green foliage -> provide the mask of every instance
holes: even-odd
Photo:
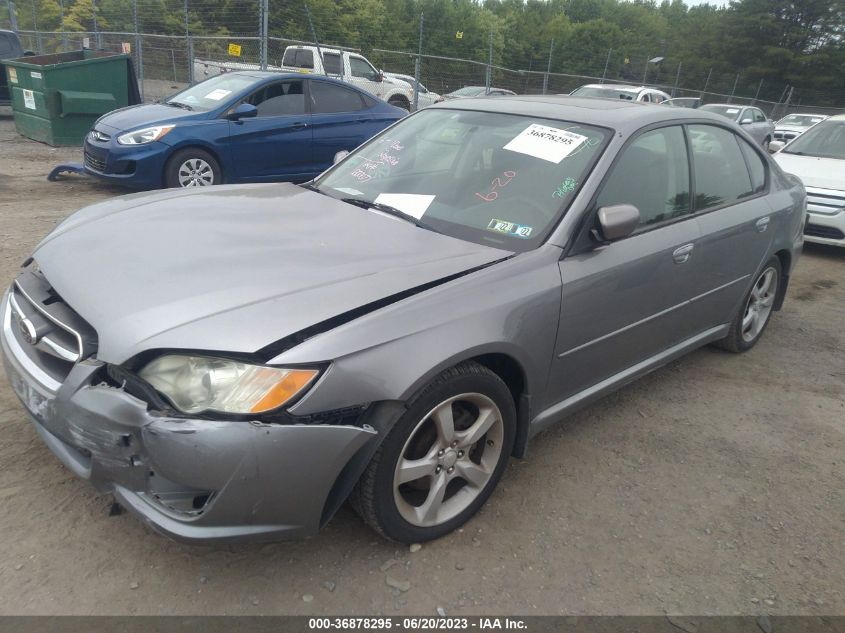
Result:
[[[516,69],[546,69],[551,46],[551,70],[570,74],[603,75],[606,65],[608,78],[640,82],[646,70],[650,82],[672,84],[680,67],[680,86],[700,88],[712,70],[711,88],[729,91],[739,72],[739,87],[755,87],[763,80],[761,98],[777,99],[786,85],[828,101],[818,105],[840,105],[845,93],[845,0],[733,0],[727,8],[707,4],[688,7],[682,0],[418,0],[306,0],[320,42],[359,48],[367,55],[375,48],[417,51],[420,14],[424,14],[423,52],[430,54],[487,62],[492,38],[494,64]],[[259,0],[188,0],[188,30],[195,35],[257,35],[259,26]],[[184,0],[137,0],[141,32],[178,35],[185,33]],[[301,0],[269,0],[269,34],[273,37],[311,41],[313,35]],[[59,0],[17,0],[17,13],[20,29],[33,28],[33,9],[40,30],[59,29]],[[99,30],[133,31],[131,0],[96,0]],[[93,0],[64,0],[63,29],[76,31],[93,30]],[[663,56],[664,62],[646,66],[646,60]]]

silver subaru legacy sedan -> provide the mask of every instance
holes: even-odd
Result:
[[[698,111],[592,99],[538,96],[454,101],[425,109],[398,122],[304,186],[277,184],[214,187],[123,196],[85,208],[64,221],[38,246],[2,300],[2,349],[9,379],[43,440],[63,463],[155,529],[179,540],[219,542],[292,538],[315,534],[347,499],[374,530],[398,542],[417,542],[440,537],[467,521],[492,493],[510,456],[524,456],[529,439],[579,407],[700,346],[711,343],[735,353],[753,348],[782,301],[802,243],[807,195],[797,178],[786,175],[743,130],[723,117]]]

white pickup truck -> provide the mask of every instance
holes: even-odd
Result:
[[[321,59],[316,46],[304,45],[287,46],[284,53],[281,66],[268,65],[267,70],[281,72],[295,72],[327,75],[355,85],[396,106],[409,110],[413,99],[413,89],[407,82],[394,78],[386,77],[363,56],[355,53],[332,48],[320,47]],[[219,62],[194,59],[194,79],[198,81],[224,72],[259,69],[259,65],[239,62]]]

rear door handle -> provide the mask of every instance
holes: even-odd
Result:
[[[673,258],[676,264],[681,264],[687,262],[690,258],[692,252],[694,248],[694,245],[690,243],[679,247],[673,251]]]
[[[762,232],[766,231],[770,222],[770,218],[768,215],[757,220],[755,224],[756,229],[758,232]]]
[[[291,128],[296,129],[302,129],[308,127],[308,123],[302,122],[299,122],[292,124]]]

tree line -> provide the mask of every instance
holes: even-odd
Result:
[[[759,89],[761,99],[780,100],[788,86],[814,105],[845,106],[845,0],[733,0],[727,8],[707,4],[688,7],[682,0],[440,0],[314,0],[300,1],[269,0],[268,35],[310,41],[314,33],[322,43],[356,47],[366,53],[375,47],[416,52],[420,44],[420,15],[422,19],[422,52],[487,62],[492,47],[493,63],[510,68],[572,73],[638,81],[647,71],[649,81],[671,85],[679,75],[681,86],[701,87],[710,75],[709,89],[726,91],[736,82],[745,95]],[[98,30],[133,31],[134,25],[133,0],[17,0],[17,22],[22,29],[82,31]],[[260,20],[260,0],[188,0],[187,30],[196,35],[258,35]],[[186,33],[185,0],[135,0],[140,32],[180,35]]]

